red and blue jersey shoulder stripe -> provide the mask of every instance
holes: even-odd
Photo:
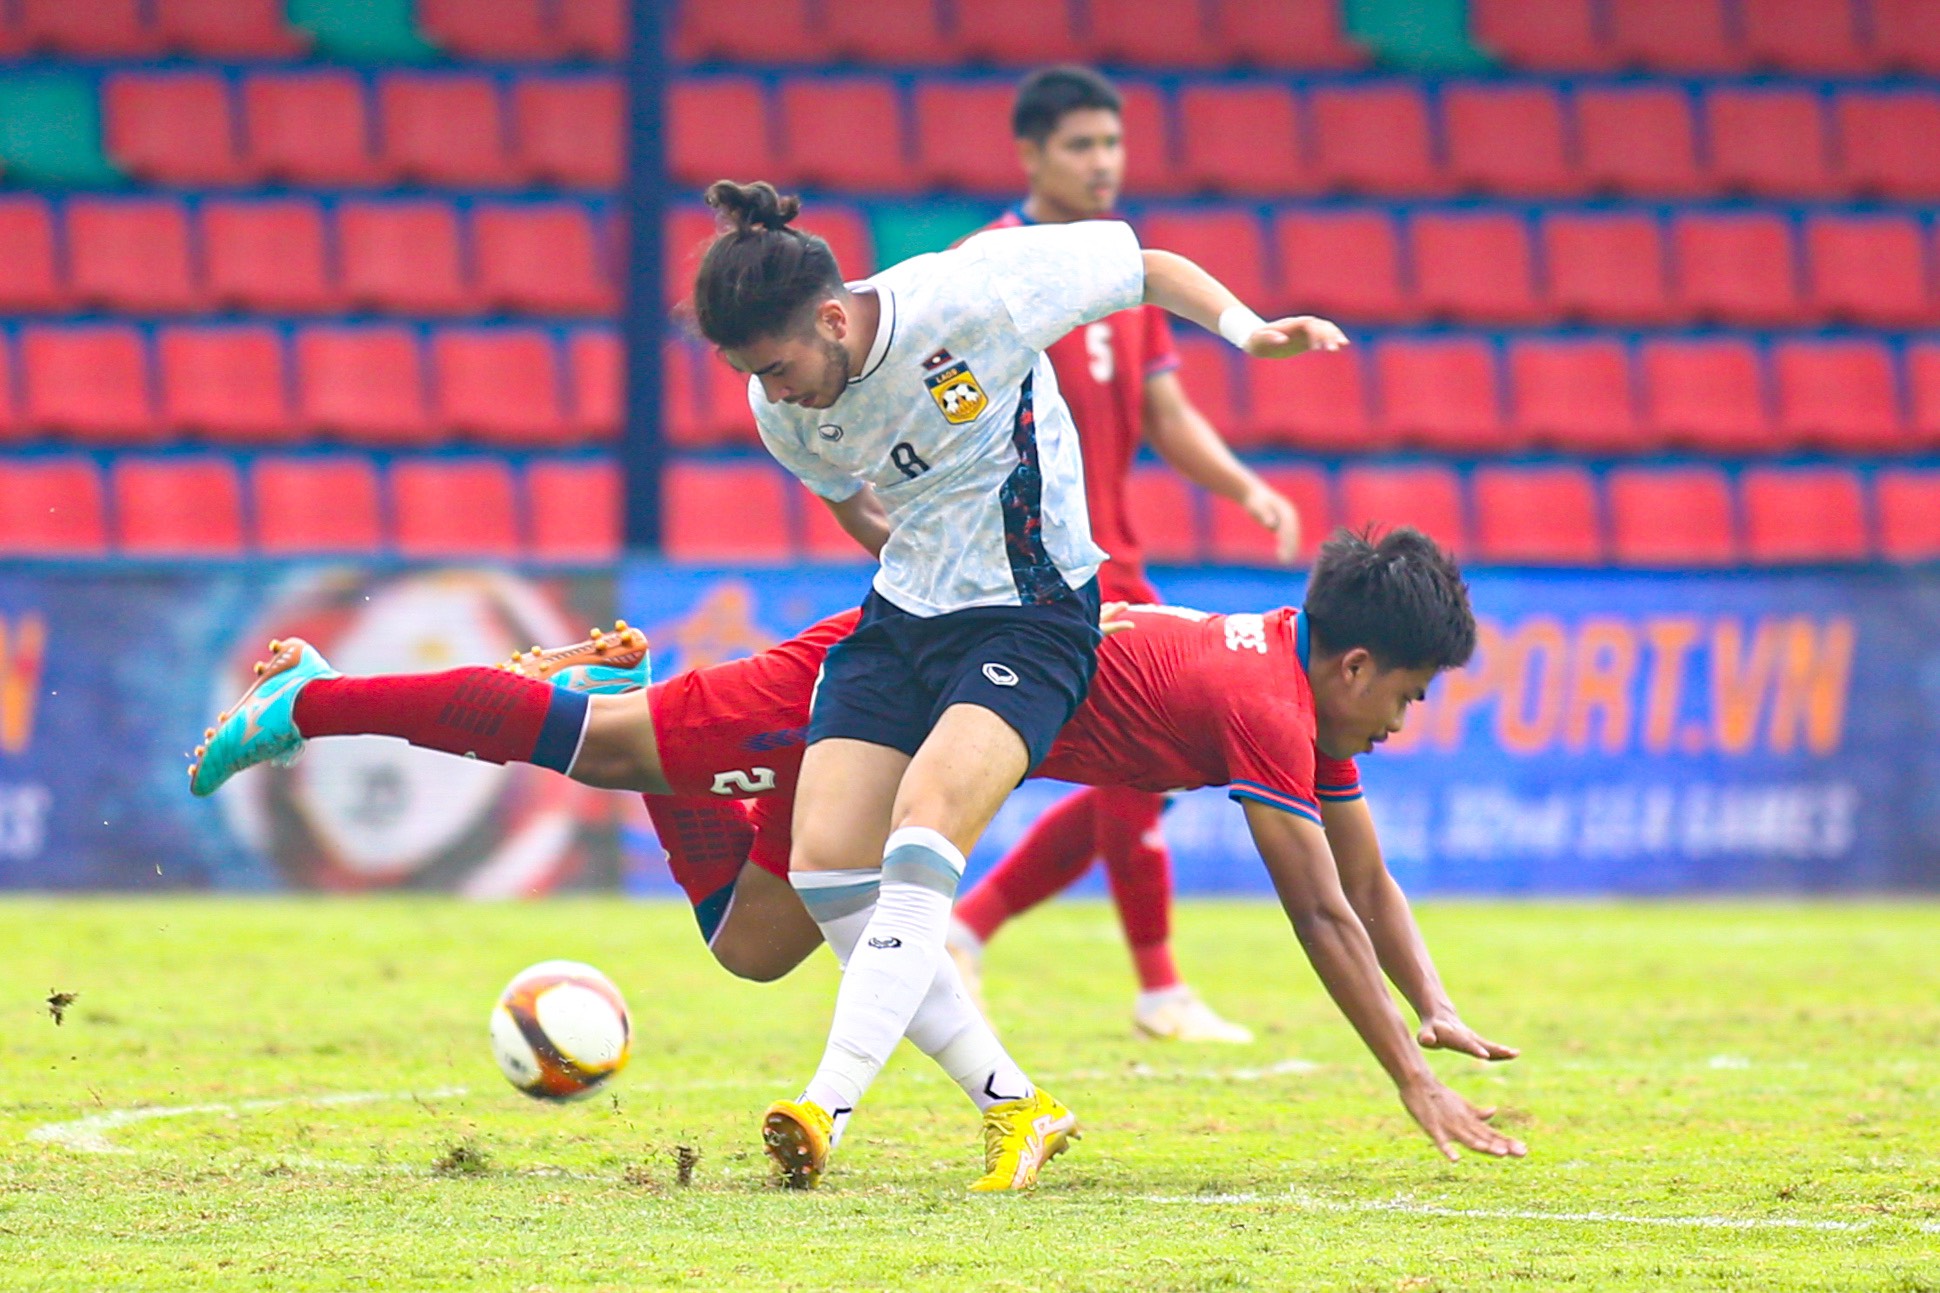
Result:
[[[1279,790],[1253,781],[1235,780],[1228,787],[1229,797],[1238,800],[1251,800],[1298,815],[1319,825],[1322,821],[1318,805],[1315,801],[1290,792]]]

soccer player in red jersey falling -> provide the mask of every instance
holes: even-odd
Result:
[[[1238,460],[1186,396],[1165,311],[1146,305],[1082,326],[1046,350],[1079,434],[1092,536],[1111,556],[1099,574],[1102,600],[1154,605],[1162,600],[1145,577],[1142,551],[1126,499],[1128,477],[1141,442],[1148,442],[1180,475],[1242,506],[1275,535],[1279,560],[1292,561],[1299,543],[1299,518],[1292,504]],[[1142,789],[1100,786],[1073,794],[1045,813],[1007,856],[956,903],[948,946],[970,991],[978,997],[982,948],[1004,923],[1068,887],[1102,858],[1140,983],[1133,1019],[1140,1033],[1187,1041],[1250,1042],[1252,1034],[1213,1012],[1180,977],[1170,948],[1171,864],[1159,827],[1166,799]],[[1119,95],[1103,77],[1084,67],[1057,67],[1034,72],[1019,86],[1012,126],[1030,193],[991,227],[1079,221],[1113,215],[1126,166]]]
[[[1461,666],[1474,648],[1475,624],[1455,565],[1418,531],[1398,530],[1375,542],[1342,533],[1322,547],[1302,610],[1219,616],[1181,608],[1141,606],[1126,613],[1131,627],[1104,642],[1090,693],[1039,769],[1044,776],[1151,791],[1223,784],[1243,805],[1254,840],[1301,944],[1329,992],[1391,1078],[1408,1112],[1449,1158],[1459,1145],[1494,1155],[1521,1156],[1524,1147],[1431,1073],[1419,1048],[1453,1049],[1492,1061],[1517,1055],[1467,1026],[1442,984],[1404,896],[1385,868],[1352,760],[1401,728],[1407,709],[1442,669]],[[688,893],[712,952],[730,972],[756,980],[781,978],[824,939],[788,878],[792,805],[816,675],[828,650],[855,627],[851,610],[759,655],[645,686],[644,640],[629,632],[609,656],[597,641],[552,652],[533,670],[552,682],[489,666],[376,678],[342,678],[300,639],[276,644],[258,679],[198,748],[190,788],[207,795],[248,765],[294,757],[308,738],[384,734],[457,755],[548,766],[590,786],[645,791],[676,879]],[[635,691],[589,695],[567,688],[626,684],[621,656],[631,656]],[[1384,973],[1418,1013],[1413,1037],[1387,991]],[[908,1039],[947,1065],[950,1039],[911,1034]],[[977,1073],[951,1071],[969,1093]]]

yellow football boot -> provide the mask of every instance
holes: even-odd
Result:
[[[834,1128],[832,1116],[813,1101],[778,1100],[770,1106],[764,1117],[762,1137],[765,1149],[778,1169],[782,1185],[788,1188],[813,1189],[825,1171],[832,1146]]]
[[[973,1191],[1027,1190],[1035,1186],[1042,1165],[1068,1148],[1070,1140],[1079,1137],[1075,1115],[1041,1088],[1028,1097],[993,1105],[984,1115],[986,1174],[968,1188]]]

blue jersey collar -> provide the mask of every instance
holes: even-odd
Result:
[[[1310,639],[1307,620],[1304,612],[1295,612],[1295,639],[1296,656],[1302,672],[1310,676]]]

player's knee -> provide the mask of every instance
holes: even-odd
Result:
[[[711,949],[720,965],[735,977],[754,982],[766,983],[779,980],[792,970],[802,960],[800,956],[790,957],[784,949],[772,947],[753,947],[731,940],[720,941]]]

